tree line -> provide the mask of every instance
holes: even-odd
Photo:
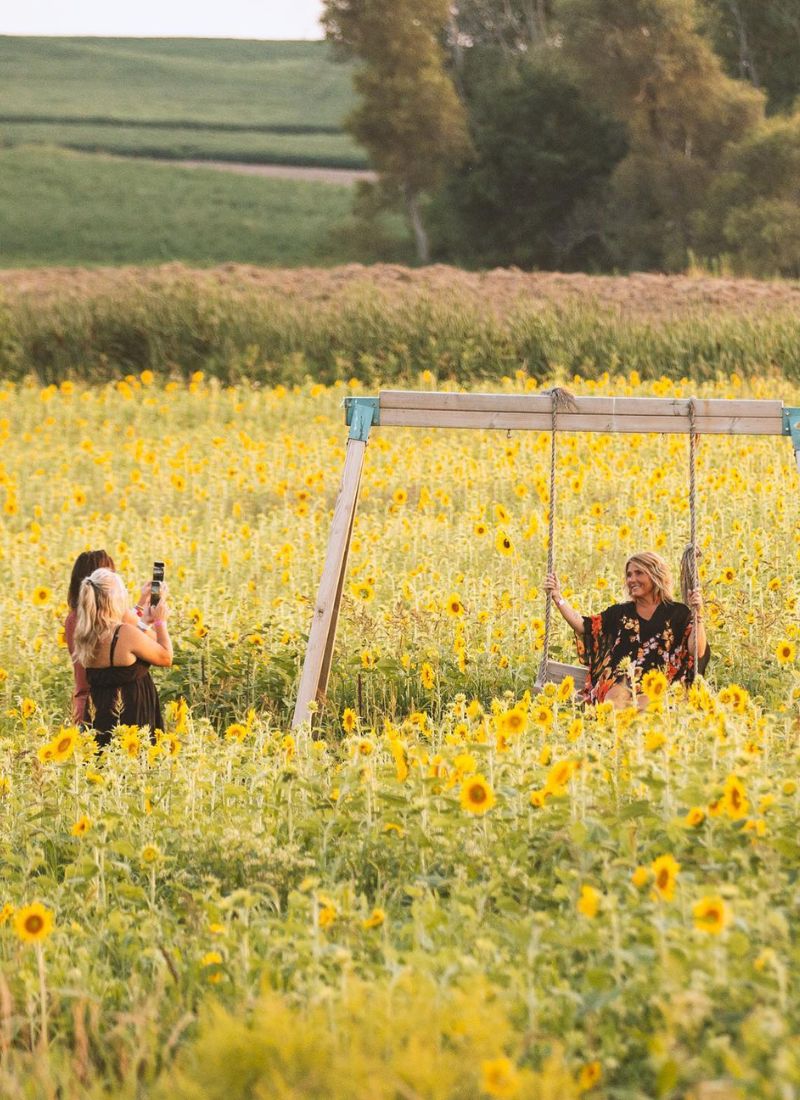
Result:
[[[325,31],[343,56],[355,59],[358,104],[345,125],[370,154],[380,182],[359,187],[356,212],[367,225],[387,209],[403,209],[412,231],[419,261],[444,260],[469,266],[511,265],[559,270],[684,270],[693,259],[751,274],[800,276],[800,0],[455,0],[325,0]]]

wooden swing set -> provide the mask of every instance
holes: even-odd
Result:
[[[344,400],[346,424],[350,427],[341,484],[335,506],[324,566],[311,624],[292,725],[296,729],[311,717],[310,703],[324,699],[329,676],[366,447],[372,427],[466,428],[551,431],[551,443],[548,572],[553,572],[556,492],[556,435],[558,431],[613,433],[688,433],[690,442],[689,466],[690,542],[686,556],[692,588],[697,585],[695,479],[695,447],[697,435],[789,435],[800,473],[800,407],[788,407],[778,400],[623,397],[574,397],[559,389],[528,395],[401,391],[381,391],[378,397],[348,397]],[[544,647],[537,683],[558,682],[570,674],[580,687],[586,669],[549,660],[552,600],[546,602]]]

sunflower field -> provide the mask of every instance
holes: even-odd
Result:
[[[290,730],[291,713],[345,451],[342,398],[360,385],[227,386],[198,372],[181,382],[146,371],[104,384],[0,383],[0,547],[5,579],[0,610],[0,1096],[12,1098],[123,1097],[437,1100],[688,1097],[703,1100],[800,1096],[800,1003],[796,992],[800,785],[799,480],[787,439],[701,436],[698,453],[700,570],[712,656],[707,678],[685,695],[650,675],[645,712],[581,707],[569,682],[534,690],[543,642],[550,434],[375,429],[370,438],[329,692],[307,727]],[[558,444],[559,499],[555,552],[563,593],[586,614],[620,600],[625,557],[655,548],[676,567],[689,535],[687,437],[561,435]],[[70,721],[72,674],[62,632],[70,568],[79,551],[104,547],[136,598],[155,558],[166,562],[175,665],[155,672],[167,729],[120,727],[105,753]],[[578,393],[777,397],[800,405],[797,388],[736,378],[702,386],[666,378],[645,383],[635,374],[554,380]],[[558,619],[552,655],[575,661],[570,630]],[[521,394],[540,385],[519,373],[496,387]],[[440,388],[427,371],[414,385]]]

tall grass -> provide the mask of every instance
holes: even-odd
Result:
[[[245,377],[266,383],[299,381],[307,375],[324,382],[353,377],[368,385],[409,381],[425,370],[460,383],[497,379],[521,369],[539,379],[560,370],[569,375],[597,376],[604,371],[637,370],[643,378],[688,376],[699,381],[738,373],[744,377],[769,373],[800,379],[800,317],[785,308],[749,316],[731,311],[698,311],[673,320],[623,315],[590,302],[543,303],[520,297],[499,311],[490,299],[469,298],[447,288],[411,282],[384,287],[363,278],[332,280],[328,297],[311,303],[301,274],[266,288],[221,285],[199,273],[160,271],[143,278],[135,272],[80,292],[8,293],[0,320],[0,371],[10,378],[33,374],[46,383],[70,376],[98,379],[147,368],[185,374],[201,369],[227,382]]]

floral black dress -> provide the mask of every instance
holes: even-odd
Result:
[[[695,675],[693,648],[691,641],[692,612],[688,606],[679,602],[660,602],[648,620],[637,614],[633,601],[610,606],[598,615],[584,617],[584,635],[577,637],[579,659],[590,669],[585,691],[587,700],[601,702],[614,683],[630,686],[632,676],[638,684],[643,675],[650,670],[662,670],[670,682],[692,683]],[[708,645],[698,661],[698,671],[703,674],[710,658],[710,649]]]

